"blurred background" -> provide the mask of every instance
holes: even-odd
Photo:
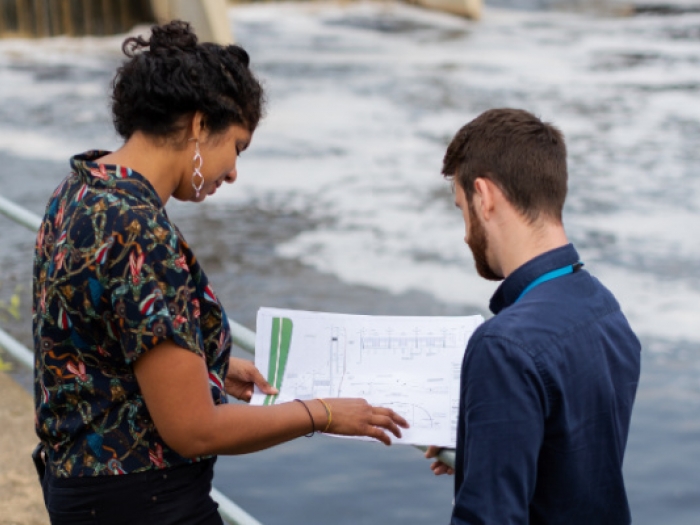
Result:
[[[522,107],[557,125],[568,139],[570,186],[564,224],[588,269],[614,291],[643,344],[642,374],[624,466],[634,524],[697,525],[700,515],[700,146],[700,2],[683,0],[647,3],[619,0],[488,0],[484,3],[425,1],[423,5],[395,2],[220,3],[216,24],[194,23],[204,39],[234,40],[246,49],[268,95],[267,114],[238,164],[239,180],[199,206],[170,202],[167,210],[192,245],[231,318],[253,329],[259,306],[372,314],[485,315],[494,284],[479,279],[463,237],[463,222],[440,171],[445,147],[459,127],[490,107]],[[177,2],[43,1],[1,0],[0,5],[0,195],[40,215],[52,191],[69,171],[68,157],[88,149],[119,147],[109,113],[109,89],[126,32],[146,32],[149,22],[178,12]],[[434,478],[417,450],[315,436],[250,456],[219,458],[215,486],[265,524],[448,523],[451,509],[452,479]],[[0,326],[31,348],[30,295],[33,234],[0,216]],[[32,376],[0,351],[0,365],[28,389]]]

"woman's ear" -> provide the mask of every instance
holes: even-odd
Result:
[[[205,124],[204,120],[204,116],[202,112],[196,111],[193,116],[190,126],[190,137],[196,140],[200,140],[204,131]]]

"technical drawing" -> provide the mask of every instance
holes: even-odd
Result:
[[[258,314],[258,327],[256,339],[256,366],[269,371],[270,382],[281,391],[277,396],[264,396],[256,390],[251,402],[255,404],[288,402],[297,399],[348,397],[364,398],[373,405],[390,408],[405,417],[411,426],[396,443],[454,446],[456,438],[457,411],[454,407],[459,405],[459,371],[467,341],[473,331],[483,320],[480,316],[462,317],[409,317],[363,316],[262,308]]]

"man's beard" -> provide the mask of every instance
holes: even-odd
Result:
[[[495,281],[501,281],[503,277],[494,272],[487,260],[487,253],[488,243],[485,229],[479,218],[476,214],[472,206],[468,205],[469,220],[468,245],[472,252],[475,262],[477,273],[482,277],[488,280]]]

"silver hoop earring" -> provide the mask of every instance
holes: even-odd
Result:
[[[203,164],[203,160],[199,148],[199,144],[198,140],[195,140],[195,153],[193,159],[194,169],[193,167],[192,182],[192,186],[196,193],[196,198],[199,198],[201,189],[202,189],[204,182],[204,178],[200,170]],[[197,177],[199,177],[199,182],[197,185]]]

